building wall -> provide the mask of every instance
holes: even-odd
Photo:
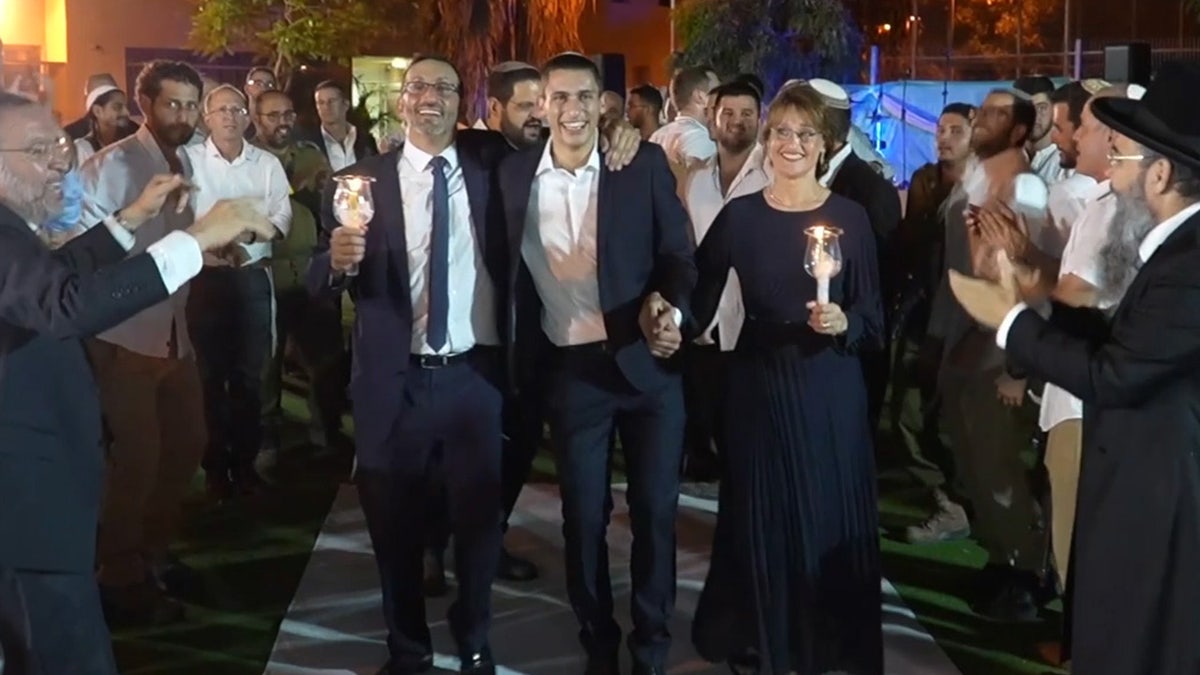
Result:
[[[580,36],[587,54],[610,53],[623,53],[626,61],[626,87],[631,88],[647,82],[665,86],[668,76],[667,69],[670,56],[670,11],[658,0],[601,0],[586,10],[580,21]]]
[[[76,119],[83,112],[84,88],[90,74],[111,73],[122,87],[132,88],[133,83],[126,81],[126,48],[186,48],[191,24],[192,4],[187,0],[66,0],[67,8],[68,64],[56,88],[56,107],[63,115],[64,120]]]

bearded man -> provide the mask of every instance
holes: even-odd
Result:
[[[952,272],[950,283],[963,307],[979,322],[997,328],[996,343],[1032,375],[1059,386],[1083,400],[1083,451],[1070,581],[1072,604],[1071,641],[1074,671],[1091,675],[1141,675],[1200,672],[1200,654],[1194,637],[1200,630],[1200,584],[1194,572],[1200,564],[1200,429],[1195,408],[1200,396],[1200,179],[1200,121],[1192,113],[1189,98],[1200,85],[1200,65],[1164,63],[1143,99],[1097,98],[1091,108],[1097,119],[1114,131],[1109,152],[1111,186],[1118,201],[1107,243],[1102,250],[1101,275],[1105,288],[1127,288],[1110,321],[1097,311],[1052,304],[1048,320],[1021,302],[1019,285],[1007,256],[998,256],[999,283],[973,280]]]

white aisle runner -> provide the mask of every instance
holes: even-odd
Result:
[[[296,594],[281,625],[266,671],[267,675],[374,675],[387,657],[376,570],[365,525],[354,489],[343,486],[322,529]],[[491,644],[502,674],[567,675],[582,672],[584,662],[577,638],[577,624],[566,599],[563,569],[560,502],[555,486],[530,485],[523,492],[506,541],[511,551],[536,563],[543,574],[537,581],[518,584],[499,582],[494,586]],[[729,672],[724,666],[714,666],[699,659],[690,643],[690,624],[707,569],[716,502],[681,497],[678,524],[678,600],[671,628],[674,639],[669,666],[672,674]],[[961,675],[898,597],[891,584],[883,580],[886,668],[888,675]],[[626,505],[618,493],[609,538],[617,619],[628,632],[629,594],[628,555],[631,540]],[[450,597],[429,601],[428,613],[433,631],[437,668],[456,671],[458,663],[444,617]]]

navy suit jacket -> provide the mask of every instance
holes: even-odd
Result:
[[[667,384],[674,372],[666,361],[657,359],[651,354],[637,319],[646,297],[655,290],[684,314],[685,323],[690,315],[690,297],[697,278],[687,214],[677,195],[675,180],[661,147],[644,141],[629,166],[619,171],[609,171],[602,157],[597,202],[597,254],[599,296],[609,345],[626,380],[639,391],[653,391]],[[544,360],[549,343],[541,327],[542,303],[520,253],[533,181],[547,143],[543,142],[534,147],[510,155],[501,164],[497,177],[508,227],[508,255],[513,262],[509,280],[509,337],[511,375],[521,386],[531,387],[545,371]]]
[[[56,251],[50,251],[15,213],[0,205],[0,568],[91,574],[104,473],[101,412],[97,390],[80,338],[90,337],[167,298],[167,291],[149,253],[124,260],[126,252],[103,226],[95,227]]]
[[[403,406],[404,375],[409,367],[413,316],[402,196],[399,188],[399,150],[363,159],[335,175],[360,175],[374,177],[375,215],[368,228],[365,256],[355,277],[343,277],[338,284],[331,284],[330,235],[339,225],[333,213],[334,180],[328,183],[322,198],[320,238],[308,274],[309,290],[318,295],[348,291],[355,305],[355,321],[352,338],[353,362],[349,393],[353,403],[356,443],[360,458],[366,465],[386,465],[389,439]],[[492,198],[492,172],[509,147],[499,133],[479,130],[459,130],[454,141],[467,190],[472,222],[490,275],[496,288],[498,334],[506,335],[503,322],[508,272],[507,243],[497,201]]]

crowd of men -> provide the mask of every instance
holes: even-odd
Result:
[[[637,674],[664,672],[674,588],[674,518],[681,471],[702,482],[720,478],[722,362],[735,348],[743,315],[734,274],[713,324],[683,345],[694,248],[727,201],[762,190],[772,179],[759,142],[766,87],[754,73],[722,79],[710,68],[681,68],[671,79],[669,120],[659,90],[647,84],[625,93],[593,91],[594,64],[568,53],[542,67],[503,63],[488,78],[488,112],[470,130],[460,123],[461,83],[453,64],[435,57],[414,60],[398,101],[408,140],[383,156],[369,131],[349,122],[350,96],[334,81],[315,87],[319,129],[298,130],[296,104],[267,69],[253,69],[241,87],[217,84],[182,62],[148,63],[130,93],[104,74],[88,81],[86,116],[61,133],[43,108],[14,95],[0,96],[0,221],[0,392],[0,606],[24,608],[17,622],[0,609],[0,628],[49,672],[115,673],[105,625],[163,625],[184,618],[177,596],[196,574],[170,553],[190,479],[202,466],[211,498],[222,503],[261,492],[281,442],[281,373],[293,360],[309,383],[313,443],[357,458],[356,482],[380,569],[391,659],[380,673],[423,672],[433,664],[423,598],[448,592],[443,557],[452,535],[459,597],[449,616],[464,672],[495,672],[488,636],[491,580],[529,581],[539,570],[503,548],[503,534],[548,422],[563,491],[568,587],[591,673],[617,673],[618,644],[603,536],[611,506],[606,477],[616,429],[631,466],[635,632],[628,639]],[[912,175],[904,209],[887,167],[852,126],[847,92],[826,79],[784,84],[811,87],[830,109],[835,138],[820,184],[864,207],[876,236],[891,344],[886,352],[861,356],[874,424],[894,430],[930,491],[931,516],[904,534],[915,545],[973,537],[989,552],[972,603],[979,614],[1002,621],[1033,621],[1051,598],[1073,590],[1069,646],[1080,673],[1194,673],[1199,585],[1186,574],[1200,554],[1200,475],[1194,462],[1197,343],[1199,132],[1173,111],[1199,81],[1195,68],[1167,67],[1151,90],[1093,80],[1062,84],[1034,76],[990,93],[981,104],[951,103],[938,119],[936,161]],[[333,217],[331,176],[346,171],[373,178],[376,210],[403,225],[350,227]],[[520,240],[521,274],[509,270],[509,233],[491,231],[496,208],[540,224],[541,241]],[[572,222],[599,218],[654,235],[586,241]],[[349,369],[341,317],[348,296],[356,314]],[[341,428],[347,385],[356,421],[353,444]],[[549,136],[556,140],[554,161],[533,153]],[[620,195],[598,216],[597,191]],[[659,453],[679,429],[679,453]],[[1054,304],[1049,320],[1024,308]],[[11,664],[21,650],[0,639]],[[598,130],[603,160],[591,151]]]

